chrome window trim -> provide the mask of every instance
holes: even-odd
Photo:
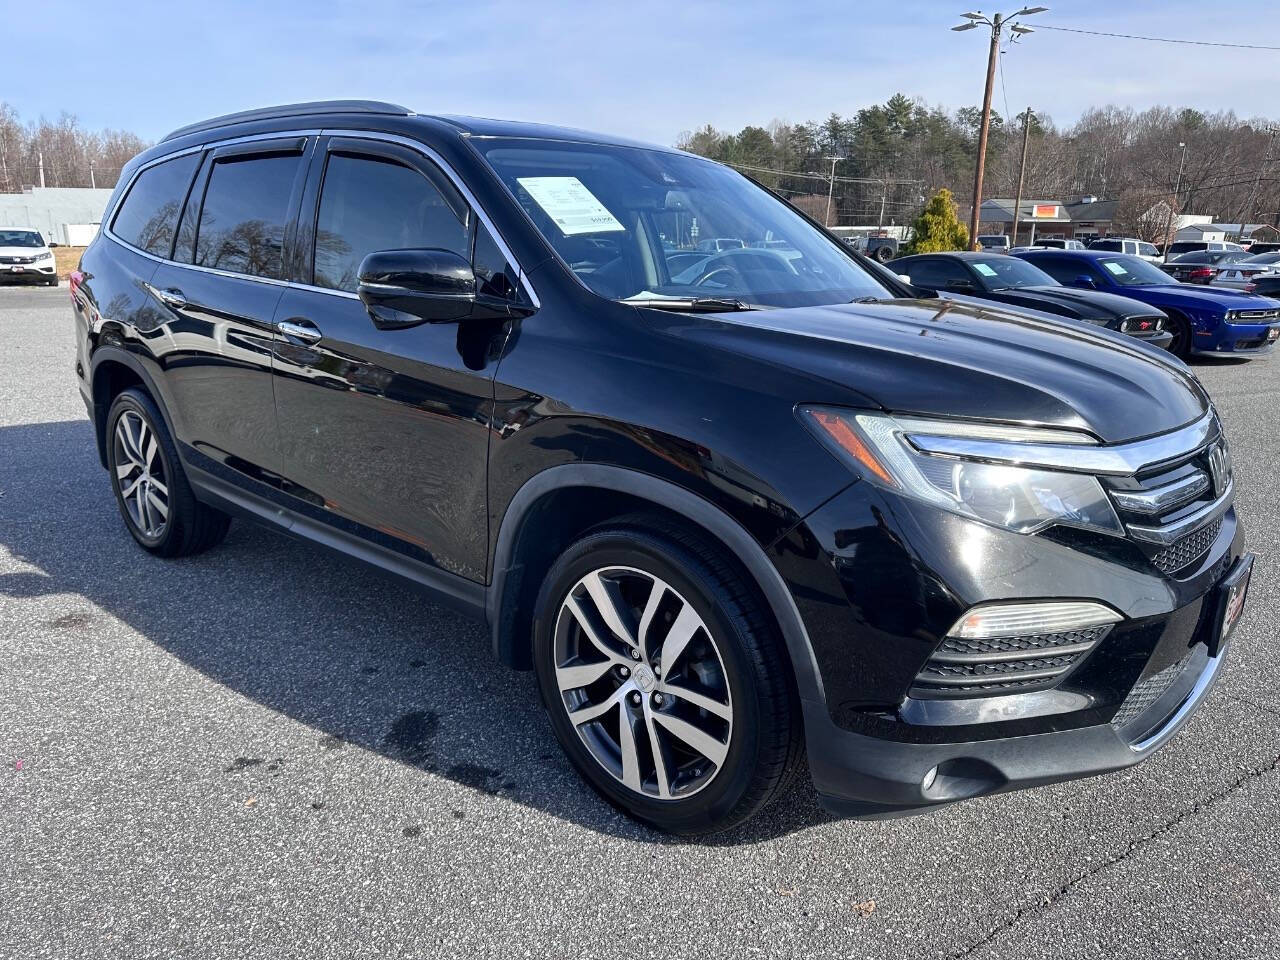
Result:
[[[987,462],[1099,475],[1131,476],[1149,467],[1192,454],[1221,432],[1213,409],[1193,423],[1165,434],[1112,446],[1095,446],[1009,442],[913,433],[905,434],[911,443],[922,452],[933,455],[954,457]]]
[[[541,302],[528,276],[489,215],[481,206],[463,180],[435,150],[426,144],[408,137],[376,131],[353,129],[310,128],[279,131],[221,139],[213,139],[154,158],[134,170],[101,229],[103,235],[131,251],[154,261],[226,277],[327,294],[349,299],[360,299],[354,293],[326,288],[304,283],[237,273],[163,258],[136,247],[115,234],[109,225],[113,223],[119,208],[142,172],[158,164],[189,154],[240,143],[259,142],[303,136],[342,136],[346,138],[388,142],[404,146],[418,153],[434,164],[461,194],[477,217],[488,230],[504,256],[517,272],[519,282],[536,310],[541,308]]]

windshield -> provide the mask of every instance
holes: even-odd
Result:
[[[674,152],[588,143],[531,139],[473,138],[474,143],[558,255],[591,291],[614,300],[719,299],[779,307],[833,304],[895,295],[847,254],[842,245],[831,240],[784,203],[725,166]]]
[[[1102,258],[1097,261],[1100,268],[1108,273],[1116,284],[1124,286],[1153,285],[1168,285],[1179,283],[1158,267],[1135,256],[1123,256],[1119,257]]]
[[[971,261],[973,267],[982,278],[983,283],[988,290],[996,290],[1021,287],[1060,285],[1053,277],[1029,263],[1014,257],[1000,256],[998,257],[976,258]]]
[[[1251,256],[1247,256],[1244,260],[1245,263],[1262,264],[1273,264],[1280,261],[1280,253],[1264,253]]]
[[[44,241],[38,232],[27,230],[0,230],[0,246],[17,247],[44,247]]]

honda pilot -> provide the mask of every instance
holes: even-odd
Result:
[[[841,816],[887,816],[1132,766],[1171,740],[1219,675],[1250,581],[1227,441],[1212,402],[1181,362],[1121,335],[1001,305],[922,297],[771,193],[723,165],[678,151],[550,126],[417,114],[391,104],[360,101],[296,105],[227,116],[179,129],[129,163],[72,281],[79,385],[124,526],[144,551],[173,558],[213,548],[235,516],[267,525],[378,566],[486,623],[497,660],[534,673],[552,731],[581,777],[609,801],[656,827],[683,835],[720,830],[752,818],[806,769],[825,807]]]

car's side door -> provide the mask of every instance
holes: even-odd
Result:
[[[275,315],[280,336],[274,351],[275,397],[285,488],[312,517],[416,560],[471,580],[484,580],[487,560],[487,486],[488,436],[498,349],[509,328],[504,318],[482,317],[380,329],[357,294],[359,266],[366,255],[382,250],[444,249],[474,261],[480,289],[514,291],[519,280],[466,200],[433,160],[407,145],[353,136],[325,140],[316,154],[299,222],[299,256],[296,279],[280,300]]]
[[[300,201],[309,154],[316,138],[293,135],[230,144],[207,151],[186,202],[171,261],[162,264],[150,280],[151,291],[168,315],[166,326],[165,374],[188,456],[209,469],[207,458],[240,475],[276,484],[279,464],[271,370],[274,311],[284,289],[290,225]]]

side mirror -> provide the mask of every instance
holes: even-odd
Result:
[[[911,278],[908,274],[896,274],[900,280],[909,285],[914,284]]]
[[[1090,289],[1096,289],[1096,282],[1091,276],[1085,275],[1078,275],[1075,280],[1075,286]]]
[[[976,290],[976,286],[971,280],[958,280],[949,281],[946,285],[946,289],[956,292],[971,292]]]
[[[463,257],[451,251],[440,249],[397,249],[373,252],[365,257],[359,266],[357,293],[375,325],[381,329],[398,329],[426,322],[449,322],[461,320],[471,315],[476,299],[476,280],[471,264]]]

